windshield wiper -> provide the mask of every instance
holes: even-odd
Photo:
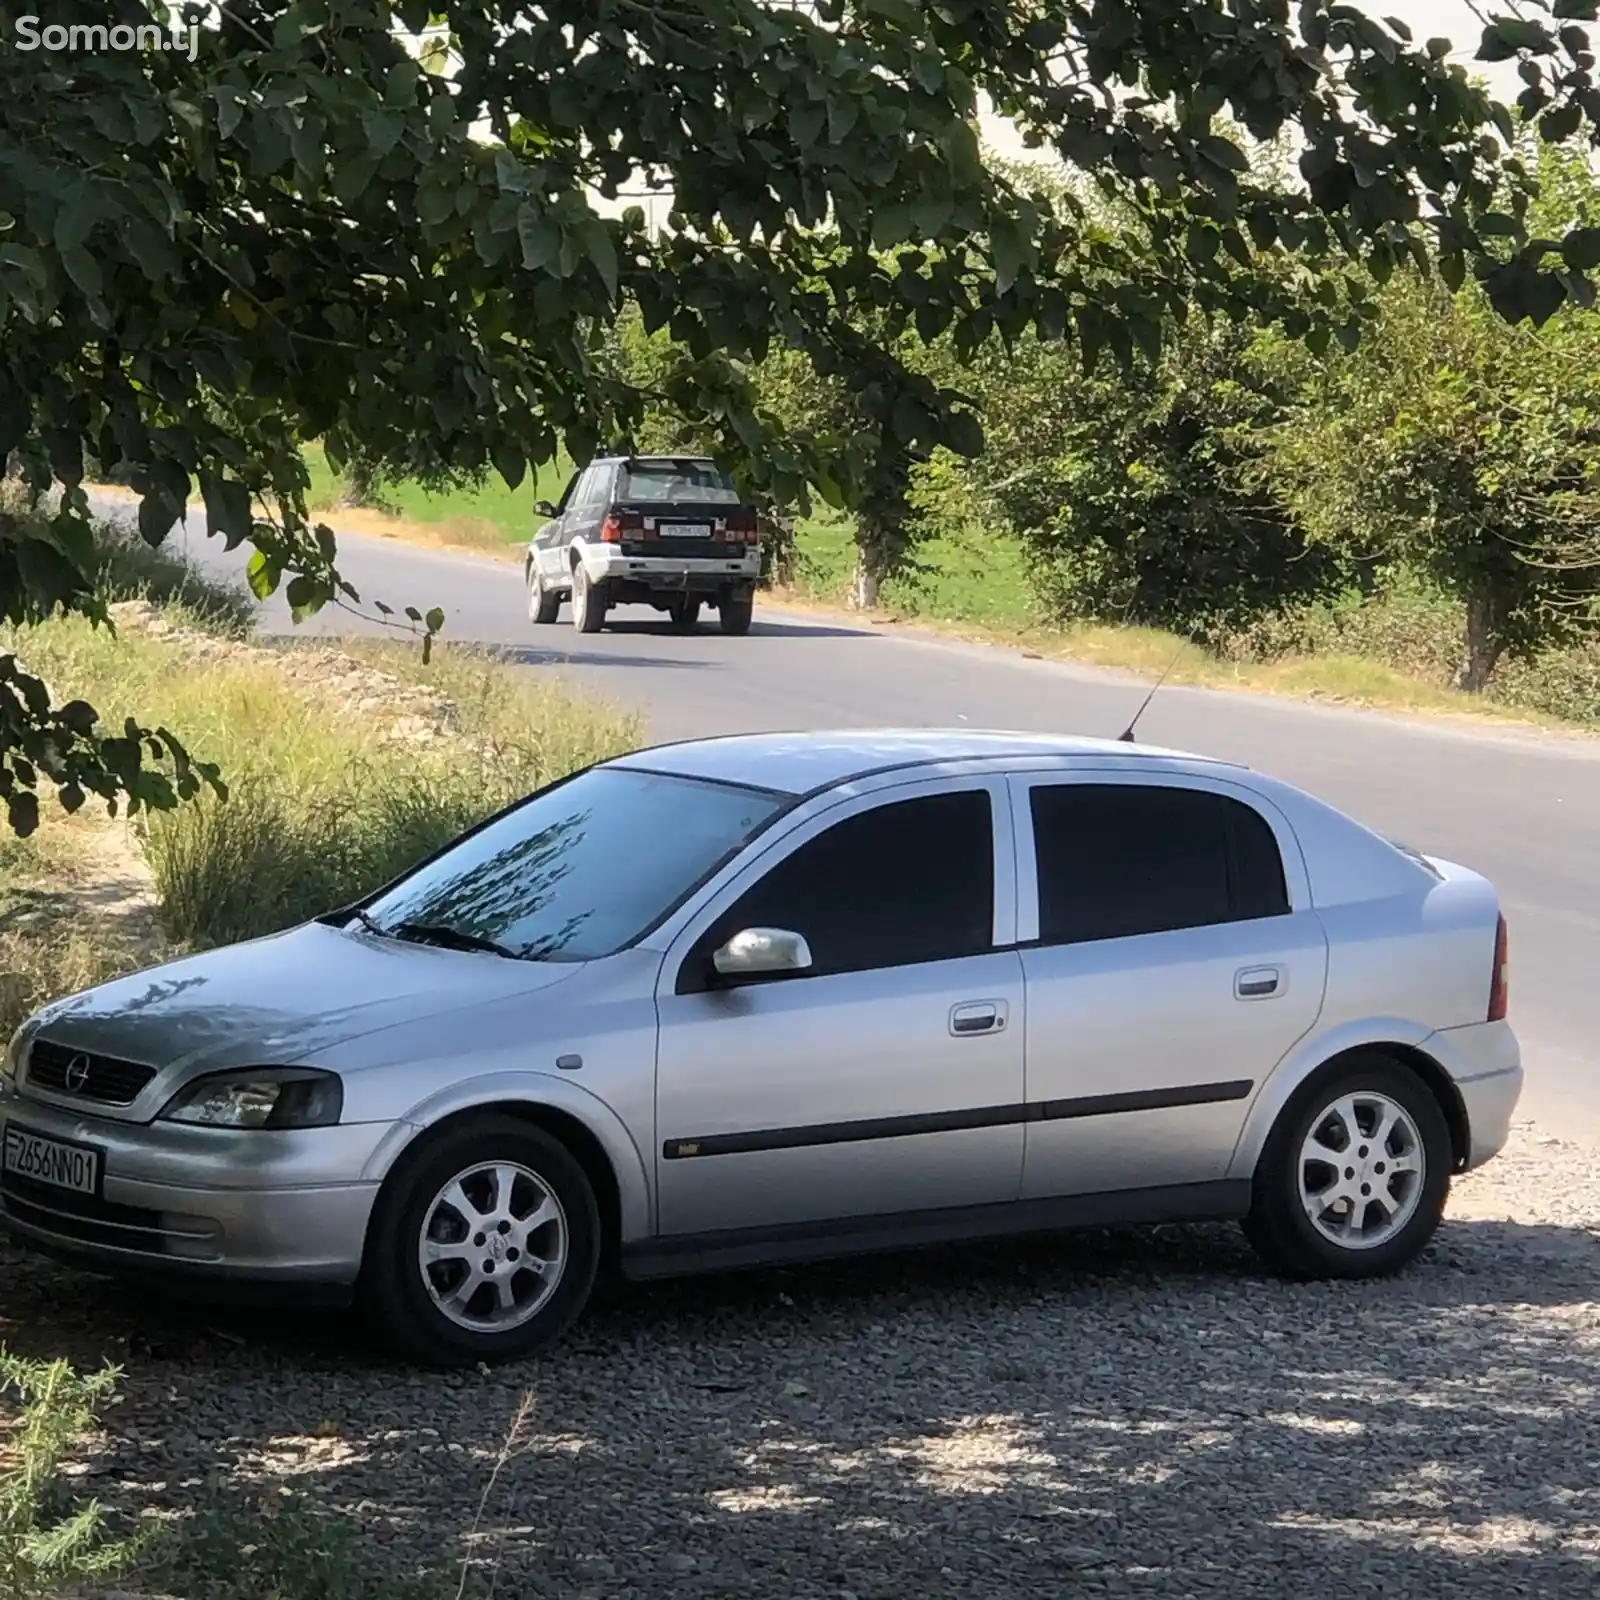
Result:
[[[493,954],[508,959],[521,959],[517,952],[493,940],[447,926],[412,922],[403,922],[386,931],[389,936],[414,942],[467,951],[479,951]]]
[[[347,913],[351,920],[358,922],[369,932],[379,936],[385,937],[389,936],[388,931],[380,925],[364,910],[356,909]]]

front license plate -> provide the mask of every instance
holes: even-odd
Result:
[[[0,1176],[11,1175],[91,1197],[98,1195],[101,1173],[101,1152],[94,1148],[45,1137],[12,1123],[7,1123],[0,1138]]]
[[[712,532],[711,525],[703,523],[662,523],[660,530],[662,537],[709,538]]]

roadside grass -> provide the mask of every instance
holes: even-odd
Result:
[[[219,763],[229,789],[226,802],[208,794],[176,809],[112,823],[97,800],[71,818],[47,803],[40,829],[26,841],[0,834],[0,1028],[8,1030],[43,1003],[181,951],[275,932],[361,895],[495,810],[561,775],[638,743],[637,719],[549,678],[514,672],[490,653],[442,645],[426,665],[414,645],[383,641],[346,651],[304,641],[276,649],[240,641],[249,609],[167,553],[125,550],[112,535],[107,539],[105,593],[109,600],[155,599],[160,623],[184,629],[183,638],[130,624],[102,630],[75,616],[0,634],[0,649],[12,649],[63,698],[86,698],[110,727],[131,715],[174,730],[196,758]],[[412,715],[412,701],[443,708],[432,720]],[[356,686],[347,693],[331,692],[353,672]]]
[[[344,482],[329,466],[321,445],[311,445],[303,453],[312,483],[307,497],[310,507],[347,530],[416,543],[459,547],[501,554],[517,543],[527,543],[539,521],[533,508],[538,499],[558,500],[571,474],[571,464],[564,459],[548,464],[513,491],[495,471],[477,488],[440,494],[408,482],[379,484],[374,507],[350,508],[338,505]]]

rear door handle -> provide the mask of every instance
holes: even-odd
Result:
[[[1241,969],[1235,974],[1234,989],[1236,998],[1243,1000],[1257,1000],[1275,997],[1283,992],[1287,986],[1285,973],[1280,966],[1268,965]]]
[[[1007,1010],[1005,1001],[979,1001],[960,1004],[952,1007],[949,1016],[949,1030],[952,1035],[963,1036],[992,1033],[1003,1030],[1006,1024]]]

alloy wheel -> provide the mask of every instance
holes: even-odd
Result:
[[[1376,1249],[1399,1233],[1414,1216],[1426,1187],[1426,1148],[1413,1116],[1396,1100],[1373,1089],[1339,1095],[1314,1121],[1302,1143],[1296,1168],[1300,1201],[1309,1222],[1320,1235],[1343,1250]]]
[[[443,1186],[426,1210],[418,1246],[418,1262],[424,1284],[437,1310],[460,1328],[476,1333],[502,1333],[520,1327],[538,1315],[560,1284],[569,1252],[569,1230],[566,1214],[553,1188],[528,1166],[501,1161],[467,1167]]]

